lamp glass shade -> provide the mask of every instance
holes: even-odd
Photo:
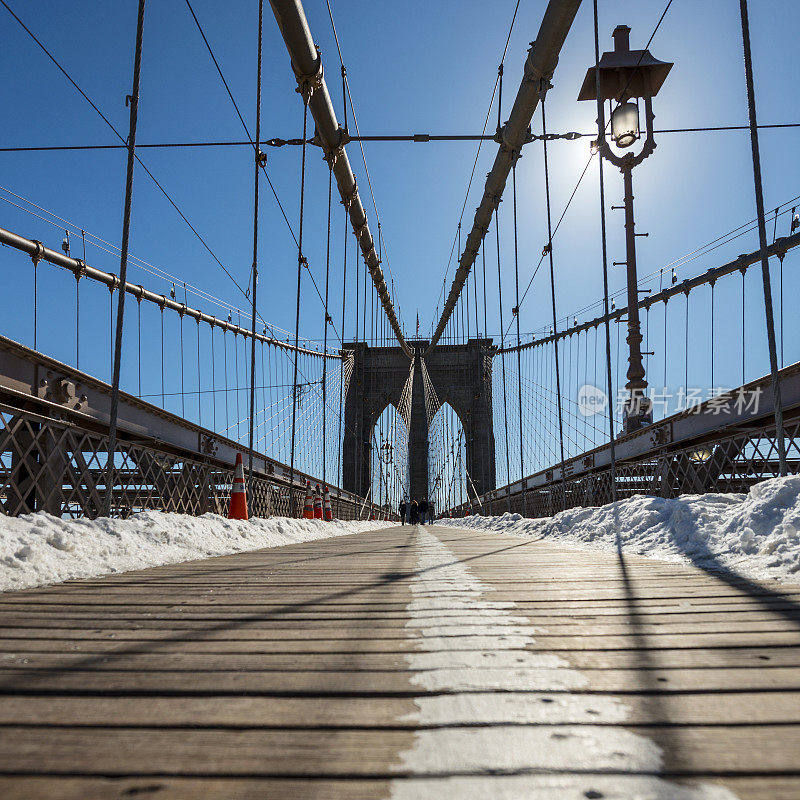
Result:
[[[612,137],[618,147],[624,148],[630,147],[639,137],[639,113],[637,104],[632,102],[626,102],[619,105],[613,112],[611,116],[611,121]]]

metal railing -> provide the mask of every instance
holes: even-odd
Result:
[[[42,510],[59,517],[97,517],[102,511],[104,498],[111,493],[111,516],[124,516],[148,509],[190,514],[227,513],[236,452],[245,452],[238,443],[125,393],[120,394],[120,419],[112,485],[108,482],[108,404],[111,386],[0,336],[0,513],[14,516]],[[307,480],[314,486],[320,481],[257,452],[254,458],[254,480],[249,504],[251,516],[302,516]],[[385,510],[358,495],[330,486],[333,514],[340,519],[383,517]]]
[[[771,403],[767,396],[758,411],[720,413],[721,404],[736,397],[763,393],[770,379],[765,377],[722,396],[618,439],[616,443],[616,498],[625,499],[637,494],[673,498],[684,494],[713,493],[745,493],[757,482],[779,476],[778,445]],[[448,512],[457,517],[473,514],[500,515],[509,512],[535,518],[549,516],[570,508],[598,506],[613,502],[612,473],[608,458],[610,446],[606,445],[564,462],[563,472],[556,466],[458,505]],[[784,441],[788,474],[800,474],[800,399],[799,388],[800,364],[795,364],[779,372],[785,399]]]

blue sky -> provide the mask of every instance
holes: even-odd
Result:
[[[332,5],[362,133],[480,133],[515,2],[372,2],[333,0]],[[404,324],[411,333],[418,310],[423,334],[432,325],[476,144],[372,144],[365,148]],[[639,241],[639,274],[650,273],[752,218],[755,214],[748,135],[737,132],[660,135],[656,153],[635,171],[637,229],[651,235]],[[653,55],[676,64],[655,104],[656,128],[747,123],[738,5],[734,0],[675,0],[652,44]],[[146,14],[138,142],[240,140],[244,134],[183,1],[149,3]],[[142,150],[140,155],[241,284],[246,283],[252,256],[252,155],[246,148]],[[119,129],[127,131],[126,95],[130,90],[136,3],[9,1]],[[5,76],[2,146],[113,143],[113,134],[2,8],[3,34],[0,68]],[[125,168],[124,151],[0,154],[2,185],[115,244],[120,240]],[[243,298],[140,169],[135,180],[130,251],[228,302],[244,307]],[[792,0],[751,2],[751,20],[760,123],[796,122],[800,89],[789,53],[794,52],[800,9]],[[558,305],[563,316],[597,300],[601,292],[597,164],[591,166],[554,243]],[[195,0],[194,6],[248,123],[253,127],[257,3]],[[279,327],[293,331],[296,257],[293,242],[266,186],[262,184],[260,314]],[[550,131],[593,130],[594,104],[575,101],[584,74],[593,59],[591,2],[586,1],[565,46],[547,102]],[[303,112],[285,48],[268,5],[264,29],[263,138],[300,136]],[[546,239],[541,145],[529,145],[518,167],[520,279],[525,285]],[[796,152],[800,128],[761,132],[765,203],[770,209],[800,193]],[[41,289],[41,349],[72,362],[73,278],[51,272]],[[15,251],[1,251],[3,333],[30,344],[30,262]],[[318,150],[310,149],[305,248],[317,280],[324,278],[327,170]],[[717,381],[735,386],[741,358],[738,284],[718,288]],[[644,46],[666,3],[600,1],[601,49],[610,49],[614,25],[629,24],[632,47]],[[522,0],[506,59],[503,120],[518,85],[528,44],[534,38],[546,3]],[[553,211],[559,216],[588,157],[588,140],[554,142],[550,149]],[[82,329],[88,370],[107,377],[107,290],[86,291]],[[300,148],[269,149],[269,171],[293,225],[298,224]],[[332,97],[340,98],[338,59],[324,1],[305,5],[312,33],[322,52]],[[690,335],[691,382],[706,386],[708,313],[693,295]],[[63,232],[3,202],[0,225],[58,248]],[[549,289],[542,269],[522,310],[522,330],[535,331],[549,324]],[[680,278],[696,274],[757,246],[754,232],[679,269]],[[500,208],[506,319],[512,304],[513,270],[510,195]],[[300,333],[321,338],[323,309],[305,278]],[[760,334],[764,327],[759,274],[748,273],[747,326]],[[484,147],[463,223],[468,229],[496,148]],[[340,308],[342,212],[336,204],[331,294]],[[609,259],[623,259],[622,223],[618,212],[609,212]],[[754,337],[748,357],[753,377],[767,370],[763,337]],[[348,148],[373,228],[375,223],[358,148]],[[171,285],[131,267],[130,280],[167,293]],[[86,260],[103,269],[118,272],[118,259],[91,249]],[[620,174],[607,168],[608,205],[621,201]],[[797,323],[786,316],[787,361],[796,359]],[[797,291],[796,255],[785,259],[787,297]],[[490,333],[498,332],[496,288],[489,292]],[[496,287],[496,255],[489,248],[490,287]],[[621,268],[613,269],[612,289],[623,287]],[[787,214],[779,221],[779,233],[789,230]],[[190,299],[222,317],[224,310]],[[664,349],[654,332],[650,349]],[[668,382],[682,378],[683,361]],[[674,347],[685,347],[680,329]]]

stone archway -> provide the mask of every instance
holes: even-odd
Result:
[[[478,494],[495,489],[495,453],[492,414],[492,339],[472,339],[461,345],[438,345],[425,360],[428,373],[440,400],[451,405],[461,419],[465,430],[467,466]],[[369,490],[371,434],[375,422],[389,402],[398,405],[409,374],[410,361],[399,347],[368,347],[364,342],[344,345],[354,356],[354,365],[345,403],[345,429],[343,445],[343,488],[365,496]],[[416,353],[411,405],[411,426],[409,434],[410,488],[412,497],[425,495],[428,491],[428,427],[420,360],[428,345],[427,341],[411,341]]]

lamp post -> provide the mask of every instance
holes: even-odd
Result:
[[[632,432],[652,423],[652,406],[646,392],[647,384],[641,346],[642,336],[638,305],[638,284],[636,258],[636,236],[633,205],[632,170],[653,152],[656,146],[653,133],[652,98],[657,94],[673,65],[656,59],[646,50],[631,51],[629,44],[630,27],[619,25],[613,31],[614,51],[604,53],[596,67],[589,68],[578,97],[578,101],[595,100],[598,106],[598,139],[592,143],[593,150],[619,168],[623,175],[626,248],[628,319],[627,341],[629,348],[626,389],[628,393],[623,412],[623,433]],[[611,140],[621,150],[631,147],[642,137],[640,127],[639,98],[644,103],[645,137],[640,153],[619,154],[613,150],[606,136],[603,102],[614,100],[618,103],[611,113]]]

